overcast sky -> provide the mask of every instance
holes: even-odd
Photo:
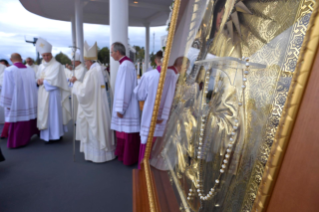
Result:
[[[25,37],[30,40],[33,40],[33,37],[41,37],[50,42],[53,46],[52,54],[56,55],[61,51],[71,57],[71,50],[67,47],[71,45],[71,22],[57,21],[41,17],[30,12],[25,9],[18,0],[1,0],[0,13],[0,59],[5,59],[9,60],[11,53],[17,52],[21,54],[23,58],[29,57],[36,58],[36,51],[33,45],[25,42]],[[84,24],[84,38],[88,43],[89,45],[93,45],[96,40],[100,48],[107,46],[109,47],[109,26],[104,25]],[[142,27],[129,27],[129,41],[131,46],[136,45],[141,46],[145,46],[145,29]],[[155,52],[161,48],[161,44],[160,37],[167,34],[166,27],[162,27],[155,27],[151,28],[151,38],[150,51],[153,51],[153,33],[155,33]]]

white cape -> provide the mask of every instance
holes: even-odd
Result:
[[[45,80],[52,86],[59,88],[61,96],[61,100],[63,119],[63,125],[66,125],[71,118],[70,106],[68,98],[70,94],[63,66],[53,58],[52,58],[50,62],[46,63],[43,61],[38,70],[37,77],[39,79],[43,78]],[[46,91],[44,85],[40,85],[38,92],[38,114],[37,125],[39,130],[43,130],[48,127],[49,101],[49,96],[50,92]]]
[[[95,62],[85,76],[83,82],[75,81],[72,91],[77,97],[79,105],[78,106],[78,117],[76,131],[77,131],[76,135],[77,139],[81,141],[81,149],[83,149],[83,144],[87,144],[94,147],[96,155],[99,155],[103,151],[106,153],[97,159],[92,152],[92,147],[89,152],[83,151],[92,155],[92,157],[87,157],[85,158],[94,162],[104,162],[115,158],[114,152],[115,148],[114,132],[110,129],[111,123],[111,110],[110,110],[106,92],[104,78],[101,71],[101,66]]]

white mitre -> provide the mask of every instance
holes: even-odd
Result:
[[[76,50],[75,55],[75,61],[81,61],[81,55],[80,50]],[[72,58],[71,59],[73,60],[74,53],[72,53]]]
[[[39,53],[41,55],[45,53],[51,53],[52,49],[52,45],[48,42],[45,40],[41,38],[38,38],[38,39],[35,45],[36,47],[36,49]]]
[[[91,47],[88,45],[86,41],[85,40],[84,47],[84,59],[87,60],[92,60],[97,61],[97,57],[98,53],[97,43],[95,41],[95,44]]]

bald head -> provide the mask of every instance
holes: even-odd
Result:
[[[183,56],[179,57],[175,60],[174,65],[175,66],[181,66],[184,64],[182,63],[189,64],[190,63],[189,59],[186,57]]]
[[[14,53],[12,54],[10,59],[12,63],[22,62],[22,60],[21,55],[17,53]]]
[[[174,65],[176,68],[178,72],[185,71],[187,70],[190,63],[190,60],[186,57],[182,56],[180,57],[179,57],[175,60]]]

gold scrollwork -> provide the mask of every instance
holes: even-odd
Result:
[[[266,204],[265,193],[261,194],[258,190],[262,186],[270,179],[265,177],[265,171],[270,160],[273,156],[271,153],[274,147],[274,143],[279,132],[279,128],[278,127],[284,118],[283,112],[288,94],[288,90],[290,86],[290,92],[293,88],[293,84],[290,85],[292,75],[297,65],[298,58],[300,54],[300,49],[305,37],[307,28],[313,8],[315,2],[310,0],[305,0],[300,3],[300,8],[296,16],[295,24],[293,25],[293,29],[290,35],[289,42],[289,46],[286,52],[284,62],[282,66],[277,85],[271,115],[268,120],[266,134],[264,137],[262,145],[259,152],[259,158],[253,169],[253,173],[249,181],[248,190],[246,193],[243,206],[241,211],[256,211],[254,210],[262,211]],[[252,201],[252,197],[258,198],[256,200]]]
[[[289,139],[292,129],[301,101],[308,79],[319,43],[318,33],[319,35],[319,17],[318,4],[316,4],[316,8],[314,10],[308,26],[308,30],[301,50],[297,65],[287,97],[286,103],[283,109],[282,116],[280,120],[278,129],[276,134],[264,172],[261,184],[258,189],[258,193],[251,211],[265,211],[280,167],[285,151],[287,144],[288,146]],[[305,10],[312,11],[315,3],[314,1],[305,1],[306,5],[300,8]]]

